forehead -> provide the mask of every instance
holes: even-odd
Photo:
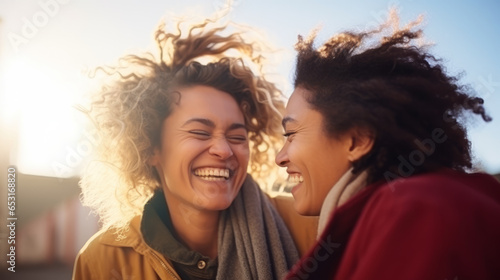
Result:
[[[320,113],[315,110],[314,111],[306,98],[309,93],[309,91],[301,87],[297,87],[292,94],[289,99],[286,107],[284,120],[284,124],[289,122],[292,123],[292,122],[310,120],[312,116],[316,120],[321,120],[322,118]]]
[[[197,85],[197,86],[179,88],[178,90],[180,98],[176,105],[174,105],[173,111],[171,116],[181,117],[185,118],[190,117],[202,117],[220,119],[228,119],[236,121],[241,121],[243,118],[243,114],[237,102],[230,94],[208,86]]]

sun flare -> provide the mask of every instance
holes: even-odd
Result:
[[[78,92],[77,83],[66,80],[64,73],[60,73],[50,68],[50,65],[41,65],[23,58],[16,58],[7,62],[5,66],[4,85],[5,102],[3,102],[2,109],[6,121],[17,130],[11,136],[16,138],[12,141],[18,147],[10,147],[14,159],[13,161],[21,172],[40,175],[51,176],[57,175],[53,167],[54,163],[60,162],[65,163],[65,158],[71,149],[71,143],[77,140],[81,132],[75,122],[76,110],[72,107]],[[68,172],[68,176],[75,175]]]

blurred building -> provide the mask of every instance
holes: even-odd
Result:
[[[2,250],[0,257],[1,261],[0,279],[70,279],[73,265],[77,253],[85,243],[98,229],[97,217],[90,213],[89,209],[81,205],[79,198],[78,178],[63,179],[21,174],[17,173],[16,202],[16,226],[15,235],[16,273],[8,272],[7,251]],[[3,225],[1,233],[1,247],[7,249],[8,228]]]

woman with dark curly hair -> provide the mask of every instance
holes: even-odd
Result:
[[[300,250],[307,243],[307,231],[291,208],[286,212],[286,200],[269,199],[254,180],[267,178],[275,166],[271,161],[278,144],[282,141],[280,120],[284,106],[281,93],[274,84],[266,80],[262,71],[263,57],[260,51],[266,49],[257,41],[248,42],[241,31],[230,33],[227,25],[209,20],[183,30],[185,23],[178,23],[176,33],[167,33],[162,25],[156,32],[155,38],[160,50],[158,57],[130,55],[121,59],[118,67],[101,69],[111,77],[111,83],[103,88],[96,96],[87,112],[99,132],[101,143],[97,148],[96,159],[90,163],[80,182],[83,203],[93,208],[101,217],[102,230],[89,240],[77,256],[73,279],[281,279],[298,259],[294,238]],[[286,225],[296,229],[291,237]],[[281,210],[285,224],[273,206]]]
[[[320,215],[317,242],[288,275],[287,279],[348,279],[352,280],[383,279],[500,279],[500,183],[490,175],[479,173],[467,173],[472,167],[470,145],[464,124],[467,114],[478,115],[485,121],[490,121],[484,110],[482,99],[471,95],[467,87],[459,85],[457,79],[446,74],[442,64],[423,48],[412,43],[421,36],[421,31],[414,31],[417,21],[402,29],[390,30],[389,24],[370,32],[347,32],[334,36],[318,49],[313,48],[315,34],[305,40],[299,37],[294,91],[286,107],[286,113],[282,122],[287,140],[276,158],[277,164],[288,169],[289,181],[297,184],[292,190],[295,210],[304,215]],[[392,26],[399,26],[397,15],[393,14]]]

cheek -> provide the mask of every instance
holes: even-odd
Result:
[[[302,165],[309,169],[309,166],[313,165],[316,161],[314,160],[317,155],[317,151],[314,150],[309,143],[300,141],[293,141],[290,142],[286,151],[290,162],[293,164]]]
[[[199,152],[200,148],[200,144],[193,141],[193,142],[186,141],[183,143],[178,143],[174,145],[171,143],[164,145],[165,150],[162,152],[161,163],[164,174],[167,180],[171,181],[186,180],[188,175],[191,173],[189,168],[193,161],[196,157]]]
[[[237,158],[240,165],[240,166],[244,166],[248,165],[248,162],[250,158],[250,150],[248,145],[238,145],[240,146],[233,147],[233,152],[236,158]]]

